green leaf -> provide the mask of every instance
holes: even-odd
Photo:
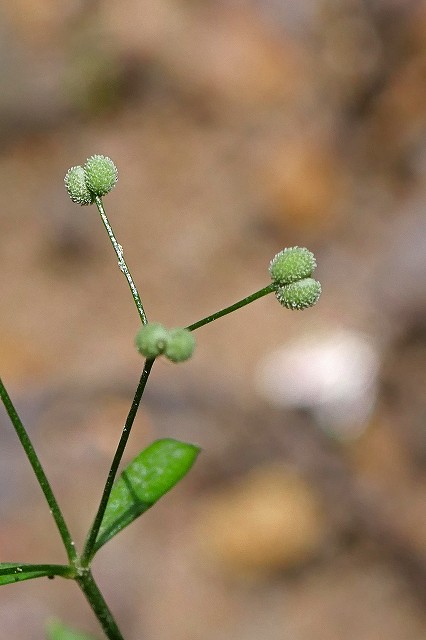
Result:
[[[51,575],[51,571],[47,570],[34,570],[30,565],[27,567],[21,563],[0,563],[0,586],[8,584],[45,576]]]
[[[40,577],[48,577],[61,576],[65,578],[69,578],[73,577],[73,570],[70,566],[53,564],[36,564],[14,563],[0,563],[0,586],[3,585]]]
[[[51,620],[47,626],[48,640],[94,640],[91,636],[74,631],[67,627],[61,622],[58,620]]]
[[[154,442],[137,456],[123,471],[113,486],[96,542],[95,551],[151,507],[154,503],[179,482],[192,466],[200,450],[197,446],[170,439],[162,439]]]

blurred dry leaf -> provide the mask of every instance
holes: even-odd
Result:
[[[311,487],[299,477],[288,470],[277,466],[265,466],[254,470],[233,486],[221,490],[206,498],[199,515],[197,533],[199,544],[206,555],[233,572],[254,574],[292,568],[306,562],[318,553],[326,534],[325,520],[317,497]]]
[[[264,194],[266,207],[277,226],[285,228],[289,225],[297,230],[304,231],[311,228],[321,230],[328,229],[336,220],[338,212],[338,205],[343,194],[344,184],[344,170],[333,148],[328,143],[320,141],[320,136],[311,136],[284,141],[272,154],[264,169],[258,175],[260,191]]]

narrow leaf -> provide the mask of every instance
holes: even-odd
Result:
[[[197,446],[170,439],[162,439],[154,442],[137,456],[123,471],[113,486],[95,546],[95,552],[109,540],[146,511],[167,492],[180,481],[192,466],[200,450]]]
[[[19,563],[0,563],[0,586],[30,579],[52,575],[52,571],[47,569],[41,570],[35,570],[33,566],[29,565],[28,567]]]
[[[58,620],[51,620],[47,626],[48,640],[94,640],[91,636],[74,631],[68,627]]]

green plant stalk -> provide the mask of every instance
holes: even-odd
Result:
[[[124,258],[123,250],[122,246],[118,243],[111,225],[105,211],[102,200],[99,196],[96,196],[94,200],[115,252],[118,260],[118,266],[126,278],[134,301],[141,320],[144,325],[148,322],[146,314],[138,291],[130,271]]]
[[[86,567],[88,566],[96,551],[96,541],[109,498],[126,445],[144,392],[155,359],[147,359],[145,363],[133,401],[124,425],[120,439],[109,471],[97,513],[88,534],[81,558],[81,566]]]
[[[96,516],[88,534],[81,559],[81,565],[85,567],[89,566],[91,560],[96,552],[96,541],[109,498],[117,473],[131,430],[148,379],[155,359],[147,359],[128,415],[114,456],[103,492]],[[276,285],[272,283],[228,307],[208,316],[201,320],[187,327],[188,330],[192,331],[240,308],[276,290]],[[106,217],[100,212],[103,220],[108,232],[109,224]],[[114,237],[111,230],[110,238]]]
[[[275,283],[271,283],[258,291],[231,305],[208,316],[186,327],[186,330],[193,331],[228,314],[233,312],[270,293],[275,291],[279,287]]]
[[[77,582],[89,603],[89,604],[96,616],[109,640],[124,640],[124,639],[110,610],[89,569],[80,573],[76,578]]]
[[[64,545],[68,556],[69,561],[72,565],[77,559],[77,555],[74,543],[61,511],[42,466],[32,444],[24,426],[13,404],[1,379],[0,380],[0,396],[18,437],[21,443],[46,499]]]

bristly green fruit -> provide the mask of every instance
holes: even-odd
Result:
[[[164,352],[166,357],[173,362],[177,363],[185,361],[191,357],[195,348],[195,339],[193,335],[188,329],[181,328],[170,329],[166,347]]]
[[[277,253],[271,261],[269,266],[269,270],[272,280],[279,285],[286,285],[311,276],[317,265],[314,254],[306,248],[296,246],[291,248],[287,248]]]
[[[167,346],[169,338],[169,333],[165,327],[159,323],[148,323],[140,328],[135,339],[135,345],[140,353],[147,358],[153,358],[162,354]]]
[[[64,181],[68,194],[72,201],[83,206],[91,205],[93,201],[93,196],[86,184],[86,178],[84,169],[80,166],[75,166],[68,170],[65,176]]]
[[[284,286],[277,289],[276,293],[276,297],[281,305],[291,310],[302,310],[314,306],[318,301],[321,294],[321,284],[317,281],[311,278],[306,278]]]
[[[94,155],[87,159],[84,168],[86,185],[90,192],[95,196],[101,197],[110,192],[115,185],[118,179],[118,171],[113,161],[108,157],[101,155]]]

